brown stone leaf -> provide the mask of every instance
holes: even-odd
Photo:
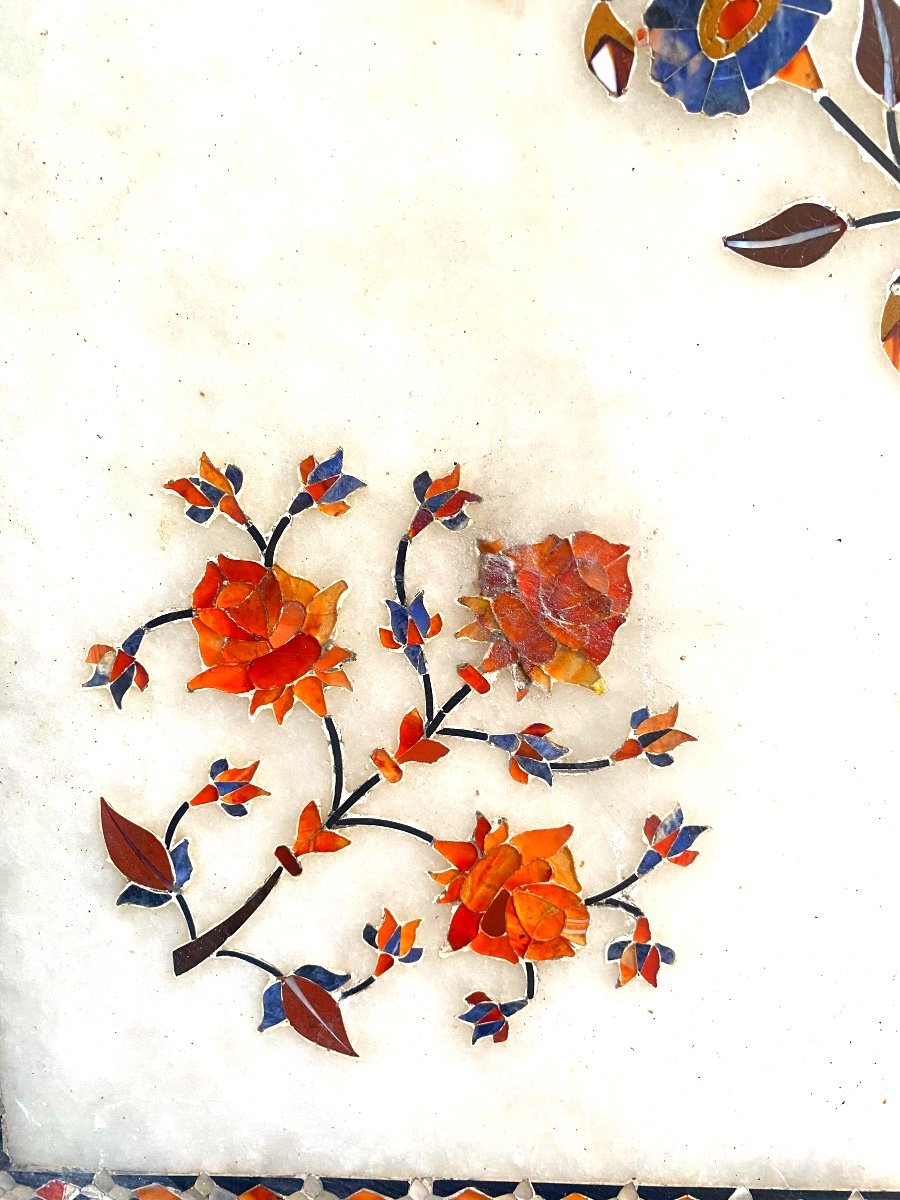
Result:
[[[722,242],[726,248],[742,256],[765,265],[786,268],[800,268],[817,261],[826,255],[847,230],[847,220],[831,208],[814,202],[799,202],[790,206],[753,228],[725,237]]]
[[[338,1004],[328,991],[310,980],[293,975],[282,981],[282,999],[286,1017],[293,1028],[303,1037],[315,1044],[342,1054],[354,1057],[358,1056],[349,1041]]]
[[[900,9],[895,0],[862,0],[862,11],[855,52],[855,59],[857,70],[864,84],[890,107],[896,106],[900,100]]]
[[[162,892],[172,891],[175,885],[174,868],[169,854],[161,840],[152,833],[116,812],[105,800],[101,799],[101,826],[109,857],[118,870],[128,879],[139,886]]]

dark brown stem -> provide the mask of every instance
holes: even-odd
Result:
[[[283,872],[283,868],[279,866],[273,871],[265,882],[245,901],[243,905],[223,921],[208,931],[177,948],[173,953],[173,966],[176,977],[195,968],[219,950],[247,921],[257,910],[278,882]]]

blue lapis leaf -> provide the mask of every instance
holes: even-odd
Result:
[[[490,745],[507,752],[511,753],[517,748],[519,740],[518,735],[514,734],[499,734],[489,736],[488,741]]]
[[[194,522],[200,524],[206,523],[212,516],[215,510],[212,508],[200,508],[191,504],[185,511],[185,515]]]
[[[249,810],[244,804],[230,804],[224,801],[220,803],[224,812],[231,817],[238,818],[248,815]]]
[[[377,949],[377,932],[375,926],[367,923],[363,930],[362,935],[365,942],[373,948]]]
[[[343,465],[343,450],[339,448],[330,458],[324,460],[315,467],[310,474],[307,482],[313,484],[322,482],[341,473]]]
[[[473,1032],[473,1044],[485,1037],[491,1036],[499,1032],[507,1025],[505,1018],[474,1026]]]
[[[550,787],[553,783],[553,777],[549,765],[545,762],[517,756],[514,761],[529,775],[542,780]]]
[[[175,846],[170,852],[175,872],[175,883],[178,888],[183,887],[190,879],[193,869],[188,850],[189,844],[188,840],[184,839]]]
[[[420,960],[423,954],[423,949],[419,947],[414,947],[402,957],[399,961],[405,964],[411,964]]]
[[[123,698],[132,684],[135,674],[135,664],[131,664],[117,679],[110,684],[110,691],[117,708],[121,710]]]
[[[222,758],[215,761],[211,764],[209,772],[210,776],[213,780],[220,774],[229,769],[229,764],[227,758]]]
[[[417,500],[421,503],[424,503],[426,490],[431,486],[432,478],[428,472],[422,472],[413,480],[413,490]]]
[[[675,952],[670,947],[657,943],[656,946],[660,956],[661,962],[670,965],[675,962]]]
[[[633,712],[630,721],[631,726],[634,731],[642,722],[648,719],[650,715],[649,708],[643,707]]]
[[[335,482],[324,494],[320,500],[320,504],[328,504],[340,502],[359,489],[367,486],[364,482],[350,475],[341,475]]]
[[[337,974],[321,966],[307,964],[295,970],[293,974],[310,981],[330,992],[334,991],[343,986],[350,980],[350,974]]]
[[[652,870],[662,861],[660,854],[656,851],[652,849],[648,849],[639,863],[635,873],[640,877]]]
[[[135,884],[130,884],[119,896],[116,901],[117,905],[134,905],[149,908],[154,908],[162,906],[171,900],[171,895],[167,893],[161,893],[146,889]]]
[[[506,1002],[500,1005],[500,1010],[505,1017],[513,1015],[525,1007],[530,1002],[526,999],[520,999],[514,1001]]]
[[[612,942],[608,947],[606,956],[608,961],[619,961],[627,948],[631,944],[630,940],[621,939]]]
[[[665,767],[673,765],[675,759],[669,754],[657,754],[647,753],[646,757],[651,764],[657,767]]]
[[[457,531],[467,526],[469,522],[469,517],[465,512],[461,512],[451,517],[441,519],[441,523],[447,529],[453,531]]]
[[[139,629],[133,632],[122,644],[122,649],[124,653],[132,657],[136,656],[143,639],[145,630]]]
[[[224,474],[236,494],[240,491],[243,483],[243,473],[240,468],[233,464],[227,464],[224,470]]]
[[[263,994],[263,1018],[258,1028],[260,1032],[283,1022],[286,1018],[282,997],[282,987],[280,979],[266,988]]]

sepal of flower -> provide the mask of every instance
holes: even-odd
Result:
[[[211,782],[207,785],[191,799],[190,804],[196,806],[217,802],[229,816],[239,817],[247,815],[249,802],[258,797],[271,795],[270,793],[251,782],[259,765],[259,760],[244,768],[231,768],[227,759],[223,758],[212,763],[209,772]]]
[[[612,756],[614,762],[624,761],[645,754],[649,762],[655,766],[664,767],[672,765],[674,760],[670,752],[683,743],[696,741],[696,737],[673,728],[678,718],[679,706],[677,702],[671,709],[661,714],[651,716],[648,707],[641,708],[632,714],[630,723],[633,733]]]
[[[287,1018],[284,1005],[283,990],[290,982],[286,977],[277,980],[267,987],[263,994],[263,1018],[257,1030],[262,1031],[283,1023]],[[335,992],[346,984],[350,978],[350,974],[339,974],[317,965],[304,965],[292,972],[293,976],[307,980],[330,993]]]
[[[416,934],[421,921],[417,919],[401,924],[396,921],[389,909],[384,908],[382,920],[378,928],[371,924],[365,926],[362,936],[366,943],[380,952],[373,974],[376,978],[388,971],[396,961],[406,964],[413,964],[421,959],[423,950],[415,945]]]
[[[553,775],[549,764],[568,753],[568,748],[556,744],[546,736],[553,730],[543,723],[533,723],[518,733],[492,735],[487,739],[491,745],[510,754],[509,773],[516,782],[527,785],[530,778],[542,779],[549,787],[553,782]]]
[[[409,539],[414,538],[433,522],[438,521],[447,529],[454,531],[464,528],[469,523],[469,517],[465,510],[466,503],[480,502],[480,496],[460,488],[460,464],[454,464],[453,470],[447,475],[436,480],[427,472],[423,472],[414,479],[413,488],[419,506],[408,531]]]
[[[174,874],[174,884],[171,890],[161,891],[144,887],[135,883],[130,883],[117,898],[117,905],[133,905],[150,908],[159,907],[169,902],[189,881],[193,868],[189,854],[189,842],[186,838],[169,851]]]
[[[199,524],[205,524],[219,511],[236,523],[244,525],[247,519],[236,499],[243,482],[243,475],[240,469],[232,464],[227,464],[223,472],[214,466],[205,453],[200,458],[198,475],[172,480],[165,484],[165,489],[173,491],[186,502],[185,516]]]
[[[422,646],[424,641],[435,636],[441,631],[443,622],[439,614],[430,615],[425,606],[422,591],[406,605],[390,599],[386,601],[390,616],[390,628],[379,628],[379,634],[382,645],[389,650],[402,650],[409,662],[419,674],[424,674],[427,666]]]
[[[639,975],[653,987],[657,987],[657,976],[661,962],[670,966],[675,960],[675,952],[664,944],[652,942],[649,921],[643,916],[637,920],[635,929],[631,937],[617,939],[611,942],[607,949],[607,960],[611,962],[616,961],[619,965],[619,975],[616,987],[623,986]]]
[[[509,1033],[508,1018],[526,1006],[528,1001],[524,999],[502,1003],[497,1003],[484,992],[476,991],[466,997],[466,1001],[470,1006],[466,1012],[459,1015],[458,1019],[473,1025],[472,1040],[473,1045],[483,1038],[491,1037],[494,1043],[501,1043],[507,1040]]]
[[[686,868],[698,857],[698,852],[691,848],[696,838],[709,827],[684,825],[682,808],[678,806],[662,820],[656,814],[648,817],[643,827],[644,836],[649,846],[636,870],[638,877],[646,874],[664,860]]]
[[[137,630],[126,639],[120,648],[104,644],[96,644],[90,648],[85,661],[95,667],[91,678],[84,683],[85,687],[108,687],[117,708],[121,710],[123,698],[133,684],[142,692],[149,684],[149,676],[145,668],[135,658],[143,637],[144,630]]]
[[[352,493],[366,486],[364,482],[343,471],[343,450],[339,448],[327,459],[319,463],[313,455],[303,460],[299,467],[300,477],[304,487],[291,504],[289,511],[293,516],[314,505],[329,516],[339,516],[350,510],[346,500]]]
[[[371,760],[387,782],[398,783],[403,775],[402,765],[410,762],[435,763],[449,752],[447,747],[436,740],[426,737],[424,731],[424,722],[419,712],[413,708],[403,719],[400,726],[398,748],[393,755],[383,748],[378,749],[372,753]]]

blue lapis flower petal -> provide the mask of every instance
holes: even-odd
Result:
[[[198,489],[213,506],[216,506],[225,494],[222,490],[209,482],[198,478],[192,478],[191,481],[196,485]]]
[[[675,962],[675,952],[670,947],[657,943],[656,946],[660,956],[661,962],[670,965]]]
[[[651,946],[646,943],[635,943],[636,962],[638,970],[641,970],[650,954]]]
[[[136,669],[135,664],[131,664],[117,679],[110,684],[110,691],[117,708],[121,709],[124,696],[132,684],[134,679]]]
[[[656,851],[652,849],[648,849],[638,865],[635,873],[639,876],[646,874],[657,866],[662,860],[660,854]]]
[[[424,603],[423,593],[419,592],[410,603],[408,610],[409,616],[415,625],[419,633],[422,637],[426,636],[430,627],[431,619]]]
[[[395,957],[399,950],[401,937],[401,932],[399,927],[392,933],[385,946],[383,952]]]
[[[656,754],[648,753],[646,756],[649,762],[656,767],[664,767],[671,766],[674,762],[674,758],[669,754]]]
[[[742,115],[749,111],[750,105],[749,97],[739,65],[733,56],[718,62],[714,69],[702,110],[708,117],[723,114]]]
[[[193,868],[189,854],[189,840],[184,839],[170,851],[175,873],[175,882],[177,887],[181,888],[187,883],[191,876]]]
[[[346,984],[350,978],[349,974],[338,974],[320,966],[307,964],[295,970],[292,974],[306,979],[329,991],[334,991]]]
[[[674,857],[690,848],[698,836],[705,831],[706,827],[694,826],[684,826],[680,831],[669,852],[668,857]]]
[[[558,745],[545,737],[533,735],[524,735],[523,740],[541,755],[547,761],[553,761],[563,756],[568,753],[568,748]]]
[[[703,106],[714,67],[713,61],[701,52],[697,52],[687,63],[666,79],[662,81],[662,85],[667,94],[680,101],[689,113],[699,113]]]
[[[362,936],[365,942],[372,947],[377,949],[377,932],[375,926],[369,923],[363,928]]]
[[[752,90],[769,80],[790,61],[805,44],[816,25],[818,18],[816,14],[780,6],[774,13],[762,30],[742,48],[735,52],[746,86]]]
[[[258,1031],[263,1031],[284,1021],[286,1017],[282,998],[281,981],[279,980],[267,987],[263,994],[263,1019],[258,1027]]]
[[[241,470],[233,464],[227,464],[223,472],[230,483],[235,493],[238,493],[241,489],[243,481],[243,474]]]
[[[632,944],[630,940],[626,939],[620,939],[612,942],[608,947],[606,956],[608,961],[617,961],[621,958],[628,946]]]
[[[229,764],[227,758],[223,758],[217,760],[211,764],[209,773],[211,778],[213,779],[220,774],[229,769]]]
[[[403,651],[408,660],[418,674],[424,675],[427,669],[427,663],[422,646],[418,645],[413,645],[404,647]]]
[[[343,450],[339,448],[332,456],[318,464],[311,472],[306,483],[311,484],[319,483],[338,475],[342,472],[343,462]]]
[[[498,1006],[501,1012],[505,1017],[509,1017],[522,1009],[528,1004],[528,1000],[524,999],[520,999],[514,1001],[506,1002]]]
[[[663,83],[698,55],[703,55],[695,29],[658,29],[651,33],[651,45],[653,52],[653,58],[651,66],[651,76],[656,82]]]
[[[451,517],[441,519],[441,524],[447,529],[453,531],[457,531],[467,526],[469,522],[469,517],[465,512],[461,512]]]
[[[406,645],[408,637],[409,614],[405,606],[393,600],[386,601],[389,612],[391,630],[396,641],[402,646]]]
[[[157,908],[171,901],[171,893],[161,893],[146,889],[131,883],[119,896],[116,901],[117,905],[135,905],[150,908]]]
[[[206,523],[212,516],[215,510],[212,508],[200,508],[191,504],[186,510],[186,516],[196,523],[201,524]]]
[[[423,954],[423,949],[419,947],[413,947],[407,954],[400,958],[399,962],[406,964],[411,964],[420,960]]]
[[[654,842],[660,841],[673,832],[681,828],[683,821],[683,812],[679,804],[660,823],[654,836]]]
[[[413,480],[413,488],[416,498],[420,503],[424,503],[426,490],[432,485],[432,476],[427,472],[422,472]]]
[[[790,8],[794,8],[813,13],[815,13],[820,16],[826,16],[830,14],[832,7],[832,0],[784,0],[784,6]]]
[[[430,512],[434,513],[453,495],[453,491],[446,491],[425,499],[425,506]]]
[[[222,801],[221,804],[222,810],[231,817],[238,818],[246,815],[250,811],[244,804],[232,804]]]
[[[637,728],[641,723],[649,718],[650,714],[649,708],[643,707],[633,712],[630,719],[630,725],[633,730]]]
[[[124,653],[132,657],[136,656],[142,642],[145,632],[142,628],[135,631],[127,638],[123,642],[121,647]]]
[[[695,27],[702,5],[702,0],[654,0],[644,13],[644,24],[650,29],[679,29]]]
[[[324,505],[342,501],[357,490],[366,486],[364,482],[350,475],[341,475],[324,494],[319,503]]]
[[[485,1037],[493,1036],[494,1034],[499,1032],[507,1025],[505,1018],[474,1026],[473,1032],[473,1044]]]
[[[85,687],[106,686],[109,681],[109,673],[97,666],[94,671],[94,675],[82,685]]]

